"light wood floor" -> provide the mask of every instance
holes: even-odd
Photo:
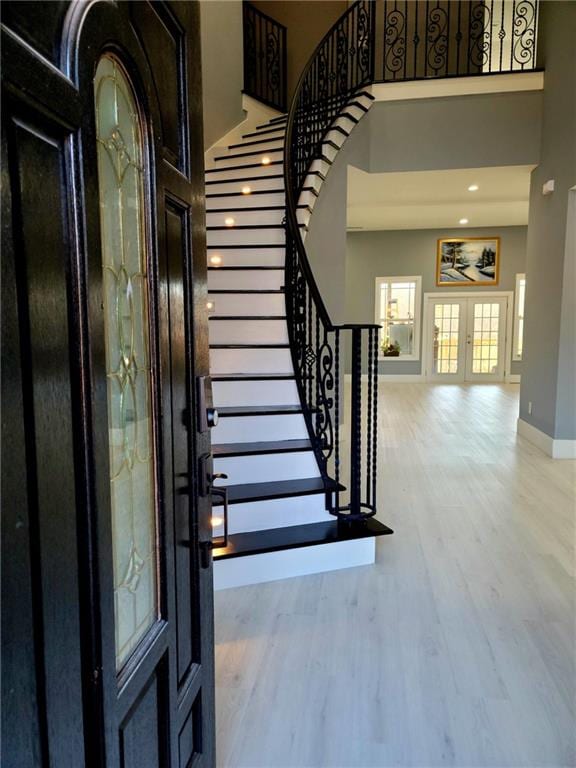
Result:
[[[218,765],[234,767],[442,766],[576,766],[575,707],[575,462],[551,460],[515,434],[519,387],[513,385],[449,386],[382,384],[379,471],[379,518],[395,529],[395,535],[379,540],[377,565],[216,593]]]

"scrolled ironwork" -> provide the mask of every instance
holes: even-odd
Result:
[[[470,0],[438,0],[431,2],[420,0],[383,0],[383,11],[380,71],[376,73],[378,82],[490,74],[535,69],[538,0]]]
[[[286,28],[247,2],[243,2],[244,81],[244,92],[270,106],[282,111],[286,110],[287,92]]]
[[[340,485],[342,470],[340,459],[341,357],[341,335],[351,330],[358,365],[363,365],[362,341],[369,331],[367,326],[336,326],[332,323],[312,273],[297,221],[296,207],[313,162],[320,158],[323,140],[336,119],[355,94],[374,80],[374,22],[375,4],[369,0],[358,0],[343,15],[322,40],[305,68],[295,92],[288,117],[284,153],[284,167],[287,209],[286,222],[286,307],[292,360],[305,420],[319,468],[327,487],[327,507],[332,513],[349,521],[358,521],[375,514],[375,499],[362,496],[362,483],[366,483],[365,493],[369,495],[375,466],[367,451],[357,450],[351,458],[347,487],[350,499],[341,501],[341,494],[347,493]],[[355,388],[355,417],[350,434],[356,447],[362,432],[361,425],[362,393]],[[360,480],[363,466],[367,475]]]

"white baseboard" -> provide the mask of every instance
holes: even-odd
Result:
[[[219,590],[234,587],[273,581],[287,578],[371,564],[375,563],[375,537],[331,543],[235,558],[214,562],[214,589]]]
[[[539,448],[549,456],[555,459],[576,459],[576,440],[559,439],[555,439],[548,435],[522,419],[518,417],[517,426],[517,430],[518,434]]]
[[[512,374],[510,373],[505,375],[505,383],[520,383],[521,381],[521,375],[519,374]]]

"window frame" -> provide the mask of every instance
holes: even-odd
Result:
[[[521,362],[523,359],[523,348],[519,355],[518,353],[518,344],[520,325],[519,302],[521,280],[524,281],[524,304],[522,318],[523,323],[525,319],[526,282],[526,273],[517,273],[515,279],[514,306],[514,313],[512,349],[512,361],[517,362]],[[524,337],[523,339],[523,346],[524,344]]]
[[[381,286],[384,284],[390,284],[396,282],[415,283],[414,310],[414,315],[413,324],[414,328],[413,343],[413,350],[411,354],[394,357],[384,356],[380,348],[380,343],[379,341],[378,358],[379,361],[394,362],[415,362],[420,361],[420,345],[422,318],[422,275],[403,275],[401,276],[380,276],[375,278],[375,323],[381,325],[381,308],[380,304],[381,296]]]

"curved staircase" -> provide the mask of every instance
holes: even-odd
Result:
[[[215,158],[206,175],[209,335],[214,404],[221,420],[212,431],[214,471],[225,475],[229,501],[228,546],[214,550],[216,589],[374,562],[374,536],[391,531],[373,519],[360,528],[341,524],[327,511],[328,499],[338,486],[334,480],[322,478],[304,418],[291,359],[284,290],[285,272],[285,205],[283,155],[286,116],[281,115],[245,134],[241,143],[230,145],[227,152]],[[369,92],[356,93],[325,138],[317,160],[311,164],[298,204],[298,219],[303,237],[324,179],[341,145],[372,103]]]

